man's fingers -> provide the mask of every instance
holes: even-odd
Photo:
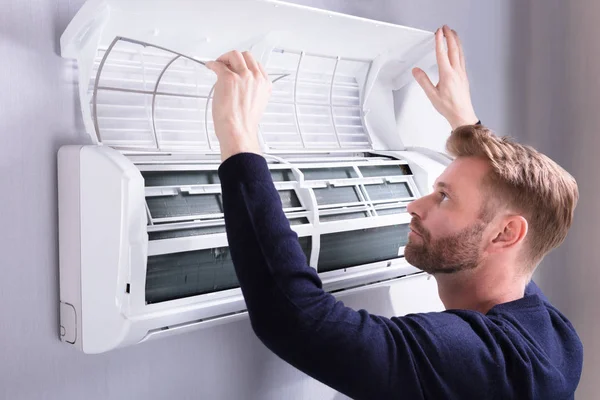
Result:
[[[242,53],[242,57],[243,56],[248,69],[251,71],[254,76],[258,76],[263,74],[262,73],[259,68],[258,63],[250,52],[246,51]]]
[[[441,76],[442,76],[442,72],[451,69],[450,61],[449,61],[447,52],[444,46],[444,38],[443,34],[442,29],[438,29],[435,34],[436,53],[436,57],[439,70]]]
[[[265,79],[269,80],[269,76],[268,74],[261,63],[258,63],[259,68],[261,73]]]
[[[450,28],[446,25],[444,25],[443,30],[444,35],[448,46],[448,58],[452,66],[456,68],[460,66],[460,52],[458,44],[455,35]]]
[[[422,88],[430,100],[433,101],[434,96],[437,94],[437,90],[426,73],[422,69],[418,68],[414,68],[412,71],[413,76]]]
[[[249,70],[244,57],[238,50],[234,50],[220,56],[217,60],[227,65],[231,70],[237,74],[242,74]]]
[[[216,73],[217,77],[219,78],[223,77],[228,74],[233,74],[232,70],[226,65],[223,62],[219,61],[208,61],[210,62],[206,62],[205,66],[209,69]]]
[[[456,31],[452,30],[452,32],[454,35],[456,39],[456,41],[458,45],[460,60],[461,67],[466,71],[466,63],[465,59],[463,46],[459,36],[458,35]]]

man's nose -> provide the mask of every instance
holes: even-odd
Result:
[[[426,215],[427,210],[428,198],[430,196],[425,196],[410,202],[407,206],[407,210],[411,216],[416,217],[420,219],[424,219]]]

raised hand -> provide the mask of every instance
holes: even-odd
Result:
[[[209,62],[205,65],[217,74],[217,82],[214,89],[212,112],[216,135],[220,144],[222,161],[237,153],[248,152],[260,154],[261,150],[258,139],[258,124],[263,114],[271,94],[271,82],[265,70],[254,58],[250,52],[244,52],[232,51],[221,56],[215,61]]]
[[[478,123],[478,119],[472,105],[463,49],[458,34],[446,26],[435,31],[436,55],[439,72],[439,81],[437,85],[433,84],[425,72],[419,68],[413,68],[413,75],[424,91],[436,110],[446,118],[453,130],[460,126]],[[447,43],[448,51],[444,46],[444,37]]]

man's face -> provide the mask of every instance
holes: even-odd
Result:
[[[432,193],[409,204],[408,210],[412,217],[408,242],[405,248],[405,256],[408,262],[426,272],[434,274],[455,272],[476,268],[482,259],[484,232],[487,224],[482,219],[482,209],[485,199],[483,180],[490,168],[485,160],[472,157],[459,157],[450,164],[436,182]]]

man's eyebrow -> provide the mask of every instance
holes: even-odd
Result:
[[[435,182],[434,187],[434,189],[439,188],[441,188],[453,195],[454,193],[450,185],[442,181],[443,182]]]

